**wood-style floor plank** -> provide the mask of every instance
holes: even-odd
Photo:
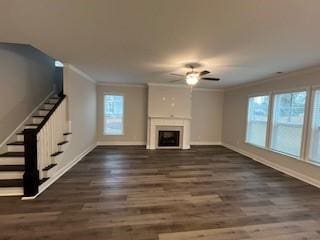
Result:
[[[262,165],[246,157],[220,146],[198,146],[186,151],[178,150],[147,150],[142,147],[97,147],[80,162],[34,201],[22,201],[18,198],[12,197],[0,198],[0,240],[50,239],[79,240],[83,239],[142,240],[250,240],[254,239],[271,240],[309,240],[320,239],[320,190]]]

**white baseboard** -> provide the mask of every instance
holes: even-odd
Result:
[[[51,177],[44,183],[39,187],[39,192],[36,196],[28,197],[22,197],[22,200],[31,200],[36,198],[37,197],[51,185],[57,180],[65,173],[69,170],[76,164],[80,161],[81,161],[84,156],[85,156],[94,149],[97,145],[96,143],[89,147],[84,151],[77,156],[69,163],[59,170]]]
[[[204,141],[194,141],[189,144],[191,145],[222,145],[222,143],[220,142]]]
[[[257,155],[252,154],[237,147],[226,143],[223,143],[222,145],[232,150],[250,158],[260,163],[272,168],[276,170],[284,173],[290,176],[295,178],[312,185],[316,187],[320,188],[320,181],[316,179],[312,178],[308,176],[295,171],[291,169],[287,168],[275,163],[273,163],[264,158],[261,157]]]
[[[0,145],[0,149],[7,144],[8,141],[16,134],[18,130],[22,128],[26,123],[34,114],[53,94],[55,92],[53,91],[51,92],[50,92],[48,96],[37,106],[32,111],[17,127],[13,131]]]
[[[141,146],[146,145],[146,142],[142,141],[109,141],[111,142],[107,141],[98,141],[97,144],[97,146],[133,146],[137,145]]]

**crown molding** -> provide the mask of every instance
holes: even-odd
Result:
[[[82,76],[83,77],[87,80],[95,84],[97,84],[97,81],[95,80],[87,74],[78,68],[73,65],[69,64],[64,64],[64,67],[66,67]]]
[[[98,87],[99,86],[103,86],[118,87],[134,87],[141,88],[145,88],[148,86],[145,84],[135,84],[121,83],[105,82],[97,82]]]
[[[313,73],[320,72],[320,65],[316,65],[318,66],[314,66],[306,68],[300,69],[293,71],[288,72],[283,74],[271,77],[263,78],[259,80],[255,80],[248,83],[245,83],[229,87],[224,88],[224,91],[229,91],[238,89],[243,88],[261,85],[262,84],[267,83],[271,81],[278,80],[290,77]]]
[[[189,88],[191,87],[184,84],[177,84],[161,83],[156,83],[150,82],[152,83],[147,83],[148,86],[154,86],[165,87],[169,87],[184,88]]]
[[[215,88],[193,88],[193,91],[198,91],[213,92],[224,92],[225,90],[223,88],[219,89]]]

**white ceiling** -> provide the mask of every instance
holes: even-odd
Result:
[[[62,1],[44,0],[0,0],[0,41],[29,43],[41,49],[53,57],[77,67],[97,81],[123,83],[142,83],[151,82],[166,83],[177,78],[169,75],[170,72],[184,73],[183,64],[191,62],[199,62],[203,65],[201,69],[209,69],[213,76],[222,78],[220,82],[210,82],[202,83],[202,87],[222,88],[272,76],[279,71],[285,72],[320,64],[320,33],[319,29],[320,17],[320,0],[270,0],[266,1],[256,0],[66,0]]]

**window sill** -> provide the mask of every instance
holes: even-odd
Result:
[[[309,159],[310,160],[303,161],[314,166],[320,167],[320,163],[318,162],[313,161]]]
[[[274,153],[284,156],[289,157],[296,160],[300,160],[306,162],[302,159],[300,158],[302,157],[292,155],[279,151],[269,148],[257,145],[247,142],[245,142],[246,144],[251,146],[257,148],[268,151]]]
[[[255,147],[260,149],[267,150],[269,150],[267,148],[259,145],[254,144],[249,142],[245,142],[247,145]]]
[[[124,136],[123,132],[122,134],[111,134],[103,133],[104,136]]]
[[[280,155],[288,157],[293,159],[296,160],[305,161],[299,156],[297,156],[286,153],[276,150],[275,150],[271,148],[269,149],[268,150],[274,153],[276,153]]]

